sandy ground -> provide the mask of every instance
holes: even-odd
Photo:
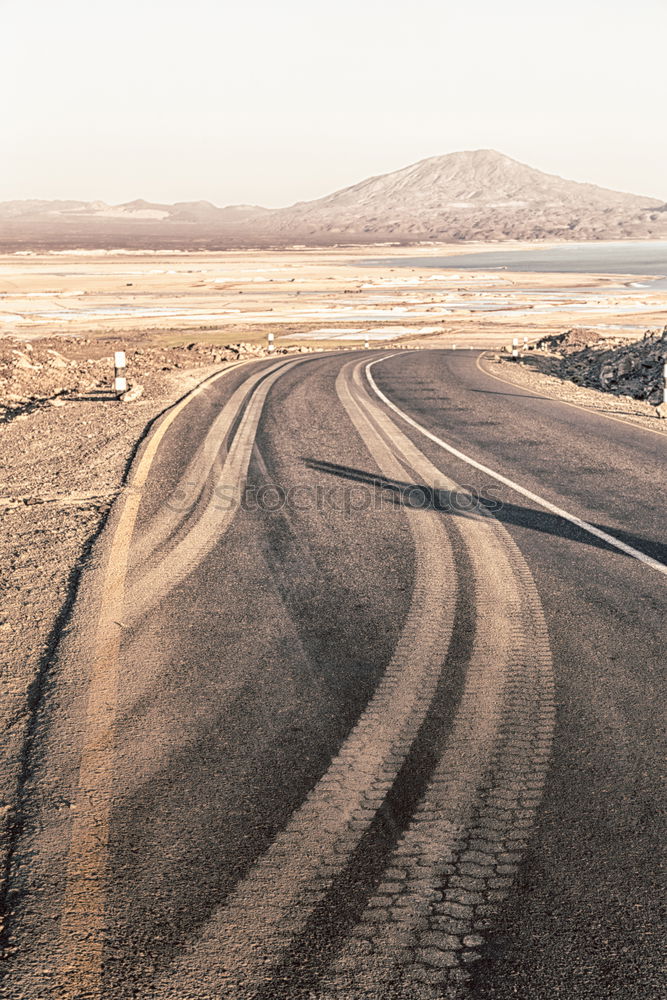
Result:
[[[69,335],[92,338],[123,336],[159,343],[182,343],[192,339],[218,344],[265,339],[269,331],[285,343],[360,344],[367,335],[371,341],[497,347],[516,336],[532,339],[576,325],[617,329],[620,335],[664,324],[667,294],[642,286],[641,275],[615,276],[576,274],[527,274],[456,270],[456,255],[491,248],[468,244],[455,246],[393,247],[209,253],[127,252],[20,254],[0,256],[0,333],[27,338]],[[442,256],[452,254],[452,270],[407,266],[372,266],[369,260]]]

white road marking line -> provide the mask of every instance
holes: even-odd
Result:
[[[645,554],[602,530],[550,502],[455,448],[428,430],[398,407],[380,390],[369,369],[387,357],[370,362],[365,369],[367,379],[375,394],[407,423],[436,444],[457,458],[517,492],[550,512],[571,523],[588,533],[602,540],[611,546],[667,576],[667,566],[650,556]]]

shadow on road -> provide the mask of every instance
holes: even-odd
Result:
[[[549,400],[550,397],[541,396],[531,392],[528,390],[524,392],[506,392],[494,390],[472,388],[468,390],[475,393],[506,396],[518,398],[529,398],[545,400]]]
[[[305,465],[309,468],[371,487],[382,501],[419,510],[432,510],[459,517],[478,519],[491,514],[505,524],[518,526],[562,538],[566,538],[601,549],[619,553],[615,547],[557,515],[537,508],[506,502],[499,497],[491,498],[478,491],[470,492],[470,487],[463,487],[458,491],[447,491],[420,483],[390,479],[382,475],[314,459],[304,458]],[[667,565],[667,548],[666,544],[596,522],[590,522],[592,526],[614,537],[620,541]]]

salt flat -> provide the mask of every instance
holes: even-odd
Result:
[[[86,338],[114,335],[171,343],[195,340],[222,343],[265,339],[270,330],[282,343],[351,344],[365,340],[446,345],[499,346],[514,336],[533,338],[581,324],[631,335],[665,323],[667,290],[651,287],[651,276],[517,272],[456,269],[457,255],[497,248],[493,245],[459,245],[392,248],[389,262],[372,263],[378,247],[192,252],[141,251],[20,253],[0,256],[0,334],[29,339],[62,335]],[[434,250],[452,266],[433,269]],[[511,244],[519,249],[532,250],[533,244]]]

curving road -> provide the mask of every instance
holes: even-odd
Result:
[[[487,374],[476,351],[343,352],[238,365],[216,376],[162,417],[144,442],[84,577],[40,713],[12,864],[1,996],[10,1000],[330,1000],[460,998],[649,998],[660,994],[660,897],[663,648],[667,598],[667,549],[664,536],[665,436],[527,392]]]

